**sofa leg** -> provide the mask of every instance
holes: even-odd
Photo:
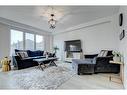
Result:
[[[78,72],[77,74],[80,75],[82,74]]]
[[[118,74],[118,72],[113,73],[116,74]]]

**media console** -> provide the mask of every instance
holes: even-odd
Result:
[[[83,57],[83,55],[81,45],[81,40],[68,40],[70,41],[65,41],[64,44],[64,51],[65,49],[64,57],[64,61],[71,62],[72,62],[72,59],[82,59]]]
[[[83,59],[83,53],[81,52],[71,52],[65,51],[64,57],[64,61],[68,62],[72,62],[72,59]]]

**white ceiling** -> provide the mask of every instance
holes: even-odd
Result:
[[[44,11],[47,7],[48,6],[0,6],[0,17],[2,17],[8,19],[25,24],[38,28],[44,30],[51,32],[54,31],[58,32],[68,28],[71,27],[87,22],[98,19],[104,17],[105,17],[118,13],[119,7],[120,6],[54,6],[55,10],[57,10],[65,15],[58,21],[55,29],[54,30],[50,29],[48,23],[42,15]]]

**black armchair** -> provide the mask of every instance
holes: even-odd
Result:
[[[109,63],[109,61],[114,59],[113,58],[112,56],[109,56],[105,57],[96,57],[96,61],[95,59],[96,63],[94,71],[95,69],[95,73],[119,73],[120,69],[120,65],[118,64],[113,64]]]
[[[119,73],[120,71],[120,65],[118,64],[113,64],[109,63],[110,60],[114,60],[113,59],[112,51],[102,50],[103,51],[107,51],[107,55],[102,57],[98,57],[98,55],[97,54],[89,55],[84,55],[85,58],[93,58],[94,60],[95,65],[94,70],[95,73]]]

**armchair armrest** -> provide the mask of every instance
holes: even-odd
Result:
[[[19,56],[12,56],[14,68],[15,67],[19,66],[18,65],[18,61],[20,61],[21,60]]]
[[[33,61],[34,62],[32,58],[22,59],[18,56],[12,56],[13,60],[13,64],[15,68],[16,66],[16,69],[22,69],[22,68],[31,66],[32,63],[33,65]]]
[[[84,58],[93,58],[98,56],[98,54],[88,54],[84,55]]]

